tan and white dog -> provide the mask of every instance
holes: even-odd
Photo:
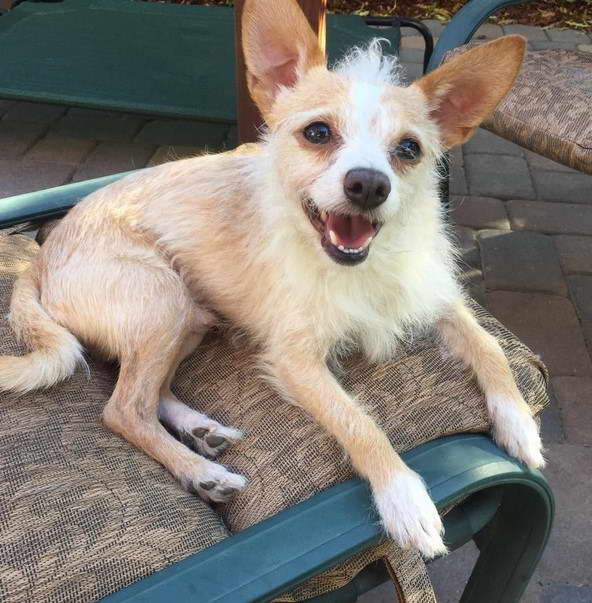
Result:
[[[444,150],[464,142],[509,90],[520,67],[525,47],[524,39],[510,35],[470,51],[406,88],[399,84],[397,63],[382,53],[379,42],[355,51],[330,71],[307,22],[294,0],[247,0],[244,13],[243,41],[250,90],[269,127],[253,152],[219,154],[181,160],[136,173],[94,193],[78,204],[50,234],[32,265],[16,282],[10,316],[17,335],[33,350],[28,356],[0,358],[0,389],[22,391],[49,386],[72,374],[83,360],[83,346],[120,362],[119,380],[103,412],[104,423],[165,466],[188,489],[211,501],[225,501],[247,482],[210,459],[242,435],[179,402],[168,387],[180,362],[197,346],[218,313],[249,332],[261,345],[263,364],[272,382],[286,397],[303,408],[343,446],[357,472],[369,481],[386,531],[402,546],[415,546],[428,558],[445,552],[439,515],[420,477],[406,467],[374,420],[342,387],[326,365],[331,354],[359,346],[371,360],[385,359],[412,330],[434,325],[451,354],[469,365],[485,395],[496,441],[512,455],[533,468],[544,464],[537,426],[515,383],[507,361],[497,341],[480,327],[465,302],[455,274],[455,252],[447,236],[438,193],[437,159]]]

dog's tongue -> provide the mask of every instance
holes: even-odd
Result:
[[[329,213],[326,222],[326,232],[329,239],[334,243],[330,233],[332,230],[337,240],[337,245],[341,245],[348,248],[358,248],[363,246],[369,238],[375,234],[375,230],[371,223],[363,217],[358,215],[351,216],[334,213]]]

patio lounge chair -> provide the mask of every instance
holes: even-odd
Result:
[[[303,584],[311,577],[348,563],[381,545],[382,533],[373,515],[367,486],[355,478],[336,484],[341,474],[331,475],[323,492],[313,484],[302,501],[232,536],[227,525],[240,522],[240,514],[220,520],[200,501],[183,493],[163,469],[99,426],[100,407],[112,380],[112,369],[91,363],[93,380],[89,383],[83,375],[78,382],[0,405],[0,442],[4,474],[0,482],[9,504],[0,508],[0,591],[10,601],[58,600],[81,601],[107,596],[109,601],[266,601]],[[445,517],[446,540],[452,551],[473,537],[482,551],[461,600],[505,603],[519,600],[546,544],[553,515],[553,497],[542,475],[525,469],[498,449],[485,435],[451,435],[419,445],[403,455],[410,466],[422,474],[439,509],[457,504]],[[59,216],[84,195],[122,176],[114,176],[0,200],[0,227],[6,229],[0,239],[0,303],[4,315],[14,276],[35,250],[35,244],[21,235],[7,234],[15,224]],[[529,403],[539,411],[546,403],[543,374],[530,352],[490,317],[481,312],[482,319],[503,341]],[[375,560],[337,591],[317,597],[316,601],[350,601],[389,576],[383,564]],[[425,366],[443,368],[435,345],[429,339],[407,353],[415,362],[398,361],[410,384],[426,376]],[[265,470],[254,466],[251,490],[267,496],[250,502],[265,517],[273,495],[271,485],[257,479]],[[288,434],[280,430],[275,443],[291,438],[306,451],[310,442],[298,438],[299,429],[311,429],[302,417],[295,418]],[[482,404],[466,375],[460,379],[463,397],[476,414]],[[0,352],[19,351],[5,322],[1,322]],[[433,402],[436,408],[451,395],[434,388]],[[470,414],[474,431],[487,429]],[[191,371],[180,372],[190,391]],[[111,513],[113,499],[120,503],[120,515]],[[443,382],[434,371],[430,387]],[[76,101],[58,96],[55,102]],[[121,109],[132,110],[133,100]]]

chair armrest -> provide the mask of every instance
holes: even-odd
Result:
[[[3,228],[28,221],[41,220],[59,217],[63,215],[77,202],[89,194],[135,171],[126,172],[38,191],[0,199],[0,228]]]
[[[507,7],[525,3],[533,0],[471,0],[459,10],[442,32],[429,62],[426,72],[430,72],[437,68],[441,63],[445,54],[449,51],[470,41],[477,28],[494,12]]]
[[[384,536],[373,507],[367,484],[356,479],[335,486],[207,549],[158,572],[104,599],[105,603],[129,603],[197,600],[201,602],[232,603],[238,601],[267,601],[315,575],[378,543]],[[538,490],[552,511],[553,505],[552,495],[542,475],[526,469],[495,446],[489,438],[479,435],[460,435],[443,438],[420,446],[403,455],[409,466],[422,475],[436,504],[440,509],[482,489],[498,485],[523,484]]]

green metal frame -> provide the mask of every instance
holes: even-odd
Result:
[[[310,577],[342,562],[352,555],[377,544],[383,537],[367,485],[356,479],[333,487],[205,550],[154,574],[104,599],[106,603],[125,603],[184,601],[231,603],[254,601],[268,601]],[[510,603],[519,600],[538,562],[549,536],[554,510],[553,496],[543,476],[538,472],[529,471],[505,454],[486,437],[479,435],[462,435],[444,438],[422,445],[403,455],[405,461],[425,479],[431,496],[440,509],[474,493],[492,491],[499,503],[492,520],[484,527],[464,524],[459,517],[473,517],[471,513],[445,519],[447,543],[453,548],[460,545],[478,528],[476,537],[481,553],[461,601],[477,603]],[[318,600],[343,600],[342,593]],[[457,542],[450,542],[449,532],[454,533]]]

